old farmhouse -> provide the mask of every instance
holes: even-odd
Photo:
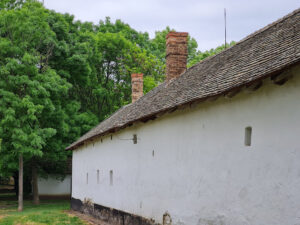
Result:
[[[290,14],[243,39],[235,45],[216,55],[202,61],[193,67],[186,69],[187,55],[187,33],[170,32],[167,36],[167,66],[166,81],[142,97],[142,74],[132,74],[133,102],[119,110],[68,147],[73,153],[72,196],[71,204],[73,209],[82,211],[108,221],[112,224],[133,225],[159,224],[188,225],[300,225],[300,34],[300,8]]]

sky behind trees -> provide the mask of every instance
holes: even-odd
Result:
[[[46,7],[63,13],[67,12],[75,15],[75,18],[82,21],[90,21],[96,23],[108,16],[113,20],[120,19],[138,31],[148,32],[152,38],[156,30],[163,30],[167,25],[179,31],[189,32],[190,35],[195,38],[198,43],[200,50],[208,50],[224,43],[224,26],[223,9],[227,8],[227,41],[238,41],[253,32],[278,19],[300,7],[300,0],[187,0],[183,1],[173,0],[44,0]]]

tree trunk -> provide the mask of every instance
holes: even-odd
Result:
[[[19,187],[18,204],[18,211],[23,211],[23,156],[21,153],[19,156]]]
[[[33,200],[33,204],[37,205],[41,202],[39,200],[38,183],[38,171],[37,166],[35,161],[33,159],[32,164],[32,186]]]

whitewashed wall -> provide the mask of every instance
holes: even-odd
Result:
[[[49,176],[47,179],[40,178],[38,181],[39,193],[41,195],[70,195],[71,193],[71,175],[67,175],[62,181]]]
[[[297,76],[281,87],[270,83],[250,94],[242,93],[231,99],[220,99],[216,102],[201,104],[195,108],[172,113],[153,121],[128,128],[110,136],[89,144],[73,152],[73,178],[72,197],[79,199],[90,198],[95,203],[154,219],[158,222],[162,222],[162,216],[167,210],[176,225],[300,225],[300,74],[298,70]],[[246,126],[252,126],[252,146],[243,145]],[[109,170],[113,170],[114,178],[112,187],[110,184]],[[134,145],[131,139],[133,134],[137,134],[138,143]],[[100,170],[100,180],[97,184],[97,170]],[[88,172],[88,184],[86,177]]]

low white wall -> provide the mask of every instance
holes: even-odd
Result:
[[[71,193],[71,175],[67,175],[64,179],[65,180],[58,180],[50,176],[46,179],[42,178],[39,178],[38,182],[39,194],[42,195],[70,195]]]
[[[172,113],[145,124],[139,124],[112,135],[104,137],[102,144],[100,139],[73,152],[73,178],[72,197],[83,200],[88,197],[95,203],[154,219],[158,222],[162,222],[162,215],[168,211],[173,220],[174,225],[300,225],[300,74],[281,87],[270,83],[250,94],[242,93],[231,99],[221,99],[215,102],[201,104],[195,108]],[[252,146],[244,146],[245,127],[252,126]],[[131,139],[133,134],[137,134],[138,140],[136,145]],[[110,173],[113,169],[113,185],[110,185]],[[99,170],[99,184],[97,180],[97,170]]]

